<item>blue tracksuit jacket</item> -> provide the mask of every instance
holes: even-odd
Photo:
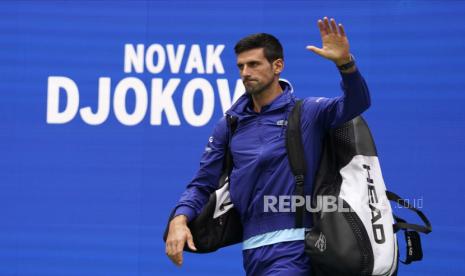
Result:
[[[267,105],[263,107],[260,113],[254,112],[250,96],[246,94],[242,95],[226,113],[238,117],[238,126],[232,138],[231,145],[234,166],[230,178],[230,189],[231,199],[241,218],[244,228],[244,240],[256,235],[278,230],[293,228],[295,223],[295,212],[282,213],[264,212],[264,195],[293,195],[295,184],[287,157],[285,142],[287,117],[296,100],[295,96],[289,83],[285,82],[280,82],[284,92]],[[359,115],[370,106],[370,98],[368,89],[364,80],[359,71],[347,74],[341,74],[342,78],[341,86],[344,93],[341,97],[327,98],[310,97],[304,99],[301,116],[301,126],[307,166],[307,174],[305,182],[305,194],[310,194],[320,157],[322,142],[326,130],[339,125]],[[196,174],[179,200],[175,215],[182,214],[186,215],[190,220],[196,216],[207,201],[210,195],[217,187],[222,167],[225,148],[228,138],[228,129],[224,116],[216,125],[201,159],[200,167]],[[311,228],[311,217],[308,213],[304,221],[305,227]]]

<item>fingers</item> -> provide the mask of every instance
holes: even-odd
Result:
[[[323,50],[320,48],[313,46],[307,46],[306,48],[311,51],[321,56],[325,56],[323,54]]]
[[[173,259],[174,263],[178,266],[181,266],[183,262],[183,258],[182,251],[181,252],[174,255],[172,261]]]
[[[168,236],[166,243],[165,250],[167,255],[173,263],[177,265],[177,266],[181,266],[183,261],[183,257],[182,252],[183,254],[184,245],[186,241],[186,236],[183,235],[175,232],[171,233],[169,233]]]
[[[336,23],[336,22],[332,17],[330,21],[330,22],[332,30],[333,33],[338,34],[338,29]]]
[[[343,25],[341,23],[337,26],[339,27],[339,32],[341,36],[346,36],[346,35]]]
[[[320,30],[320,33],[322,36],[328,34],[334,34],[338,35],[345,36],[345,32],[343,27],[342,24],[337,25],[337,24],[334,18],[328,19],[328,17],[324,17],[323,20],[319,19],[318,22],[318,26]]]
[[[185,243],[185,239],[181,239],[176,242],[174,255],[179,255],[180,253],[182,258],[182,254],[184,247]]]
[[[171,242],[167,240],[166,242],[165,249],[165,253],[169,256],[173,255],[174,250],[173,249],[172,242]]]
[[[167,241],[166,246],[166,253],[171,261],[176,265],[178,266],[182,265],[183,258],[182,257],[182,248],[180,252],[178,250],[180,242],[173,240],[169,240],[171,241]]]
[[[318,22],[318,26],[320,31],[320,35],[323,36],[327,35],[328,33],[327,29],[326,29],[325,25],[321,19],[319,19]]]
[[[325,29],[326,29],[328,34],[333,33],[330,26],[329,21],[327,17],[324,17],[323,21],[324,23]]]
[[[197,250],[194,243],[193,238],[191,234],[188,234],[187,241],[188,247],[192,250],[197,251]]]
[[[183,261],[183,257],[182,255],[184,244],[182,241],[168,241],[167,244],[166,252],[168,256],[173,263],[178,266],[181,266]]]

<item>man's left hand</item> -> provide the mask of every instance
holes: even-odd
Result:
[[[329,21],[327,17],[322,20],[318,20],[318,26],[320,31],[322,42],[322,49],[314,46],[307,46],[307,49],[323,57],[333,61],[338,66],[345,64],[351,61],[349,46],[349,44],[344,28],[342,24],[336,24],[336,22],[332,17]]]

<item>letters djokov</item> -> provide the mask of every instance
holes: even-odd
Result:
[[[180,109],[186,122],[193,126],[199,127],[208,123],[213,115],[215,104],[215,98],[219,97],[223,113],[238,99],[245,89],[240,79],[236,79],[232,98],[229,80],[225,78],[219,78],[215,81],[205,78],[189,78],[181,78],[152,78],[149,84],[144,83],[140,78],[132,76],[124,78],[115,82],[109,77],[99,77],[98,86],[97,106],[94,112],[90,106],[80,107],[80,95],[78,86],[74,80],[65,76],[49,76],[47,88],[47,124],[65,124],[74,119],[79,111],[82,120],[89,125],[98,125],[103,123],[109,118],[111,105],[116,118],[122,125],[133,126],[142,122],[149,110],[151,125],[162,125],[162,113],[165,113],[167,124],[174,126],[182,125],[179,114]],[[124,73],[143,74],[146,68],[147,73],[157,74],[169,67],[170,74],[180,74],[184,58],[185,60],[183,74],[224,74],[224,68],[220,57],[225,45],[206,45],[204,59],[199,45],[193,44],[190,48],[189,53],[185,59],[186,45],[180,44],[175,48],[173,44],[168,44],[164,47],[159,44],[153,44],[146,48],[144,44],[126,44],[124,48]],[[201,110],[197,114],[194,108],[194,99],[198,91],[201,95],[202,101]],[[132,112],[128,112],[127,99],[129,92],[134,94],[134,107]],[[178,90],[182,90],[181,108],[176,107],[173,96]],[[66,101],[66,106],[60,108],[60,102]],[[113,93],[111,89],[112,85],[115,87]]]

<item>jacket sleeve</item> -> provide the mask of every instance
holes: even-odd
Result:
[[[176,206],[174,216],[181,215],[186,215],[189,221],[196,217],[208,200],[211,193],[217,189],[219,180],[222,172],[224,155],[228,142],[229,132],[225,116],[223,116],[214,128],[212,136],[210,136],[208,143],[202,155],[199,168],[194,177],[187,186]]]
[[[366,110],[371,104],[370,94],[368,88],[364,79],[357,68],[356,72],[348,73],[341,73],[342,80],[341,85],[344,94],[342,96],[331,98],[317,98],[313,101],[317,104],[315,109],[317,120],[320,122],[324,129],[334,128],[356,117]]]

